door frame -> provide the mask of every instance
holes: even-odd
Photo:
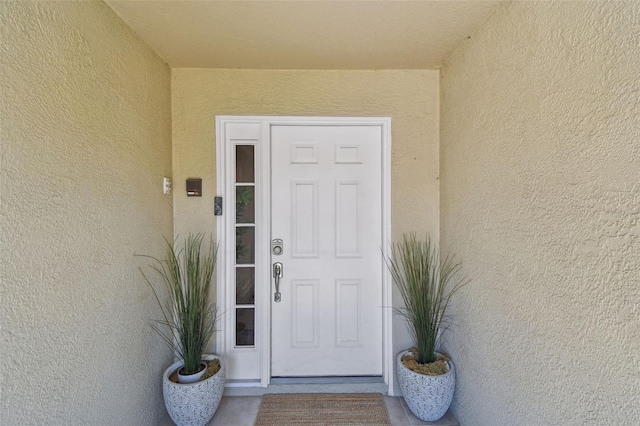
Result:
[[[381,255],[387,256],[391,239],[391,117],[314,117],[292,116],[237,116],[217,115],[215,119],[216,151],[216,195],[223,198],[223,211],[217,222],[216,235],[220,245],[216,276],[216,304],[223,315],[216,336],[216,351],[225,357],[228,366],[245,362],[259,366],[253,379],[228,380],[227,387],[269,386],[271,379],[271,314],[271,278],[271,251],[257,248],[270,247],[270,199],[271,176],[270,157],[271,147],[270,130],[273,125],[319,126],[326,125],[380,126],[382,139],[382,234]],[[256,273],[255,292],[255,346],[251,348],[234,348],[232,333],[227,330],[233,330],[233,300],[227,284],[233,278],[233,270],[231,266],[235,253],[232,236],[235,231],[233,214],[235,203],[234,179],[231,175],[234,142],[227,138],[227,125],[246,125],[259,130],[259,134],[247,141],[255,146],[255,213],[256,235],[255,269]],[[392,306],[392,283],[389,271],[384,266],[382,272],[383,310],[382,314],[383,379],[391,396],[394,388],[394,358],[392,340],[393,319]]]

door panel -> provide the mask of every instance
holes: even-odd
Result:
[[[382,369],[382,221],[382,179],[381,166],[382,132],[380,126],[279,126],[271,126],[271,238],[284,240],[282,255],[272,255],[272,262],[283,263],[283,276],[280,281],[281,302],[274,302],[274,281],[271,288],[272,320],[272,376],[321,376],[382,375]]]

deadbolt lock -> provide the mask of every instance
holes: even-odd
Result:
[[[281,255],[283,252],[283,240],[279,239],[276,239],[272,240],[272,254],[275,255]]]

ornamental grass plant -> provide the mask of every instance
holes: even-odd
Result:
[[[153,260],[149,267],[160,277],[161,285],[156,288],[141,268],[144,278],[151,288],[162,312],[163,319],[153,320],[151,326],[184,362],[184,374],[193,374],[201,370],[201,362],[206,346],[216,330],[216,324],[219,317],[217,307],[210,300],[210,289],[217,258],[217,246],[211,237],[207,245],[204,241],[204,234],[190,235],[184,240],[184,246],[180,246],[177,240],[172,243],[165,239],[167,246],[166,259],[161,260],[151,256],[143,256]]]
[[[446,316],[446,311],[452,296],[470,281],[459,277],[461,266],[460,262],[454,261],[454,257],[447,255],[444,259],[440,258],[438,249],[427,233],[425,240],[418,240],[415,233],[403,235],[402,241],[391,245],[391,255],[385,259],[393,280],[401,295],[405,306],[401,308],[394,308],[395,312],[405,318],[411,335],[416,347],[416,361],[420,364],[427,364],[436,361],[436,350],[439,346],[442,333],[450,325]]]

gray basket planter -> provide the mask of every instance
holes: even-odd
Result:
[[[202,359],[210,361],[215,359],[219,360],[221,367],[218,373],[202,381],[185,384],[175,383],[169,380],[170,375],[181,366],[183,362],[176,362],[166,369],[163,376],[163,390],[166,409],[174,422],[179,426],[205,426],[216,412],[224,391],[225,371],[225,366],[221,358],[216,355],[205,355]]]
[[[447,361],[449,367],[449,371],[443,375],[435,376],[424,375],[414,372],[403,365],[401,359],[409,351],[403,351],[398,355],[397,362],[399,384],[406,402],[411,411],[420,419],[424,421],[435,421],[441,418],[446,413],[452,402],[455,388],[455,369],[452,361]]]

